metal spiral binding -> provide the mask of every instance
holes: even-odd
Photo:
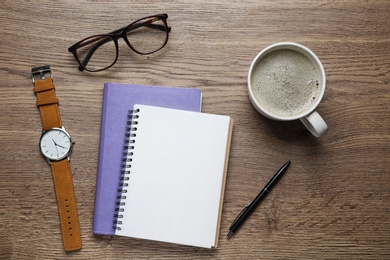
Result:
[[[122,221],[125,203],[126,196],[129,178],[134,146],[137,128],[138,121],[137,120],[139,117],[139,109],[134,110],[129,110],[128,112],[126,124],[125,139],[123,147],[122,159],[121,162],[120,177],[117,191],[115,212],[114,216],[113,225],[113,230],[121,230]]]

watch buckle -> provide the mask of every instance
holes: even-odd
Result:
[[[40,67],[32,68],[31,72],[32,82],[34,83],[36,78],[37,80],[38,78],[43,81],[44,79],[45,81],[46,77],[45,75],[49,74],[50,78],[53,78],[52,73],[50,66],[42,66]]]

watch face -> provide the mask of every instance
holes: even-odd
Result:
[[[42,153],[47,159],[56,161],[61,160],[67,157],[71,150],[72,145],[72,141],[68,133],[62,129],[58,128],[53,128],[43,133],[41,137],[40,144],[40,148]]]

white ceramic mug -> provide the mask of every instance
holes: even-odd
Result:
[[[281,43],[277,43],[267,47],[258,54],[253,61],[250,67],[248,75],[248,83],[249,97],[252,104],[259,113],[268,118],[281,121],[289,121],[299,119],[314,136],[319,137],[323,135],[327,131],[328,127],[327,125],[320,115],[315,110],[321,101],[325,91],[326,85],[326,78],[324,68],[318,57],[310,50],[306,47],[297,43],[287,42],[283,42]],[[281,116],[274,113],[265,107],[257,100],[253,90],[253,84],[254,70],[257,64],[261,63],[266,55],[276,50],[290,50],[297,51],[305,56],[309,59],[316,69],[319,77],[318,93],[317,93],[314,101],[305,110],[298,114],[290,116]]]

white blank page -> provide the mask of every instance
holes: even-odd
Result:
[[[120,230],[116,231],[117,235],[209,248],[216,246],[218,237],[220,220],[230,143],[231,129],[231,117],[140,105],[135,105],[134,110],[139,109],[139,115],[134,147],[128,184],[126,196],[122,222]]]

